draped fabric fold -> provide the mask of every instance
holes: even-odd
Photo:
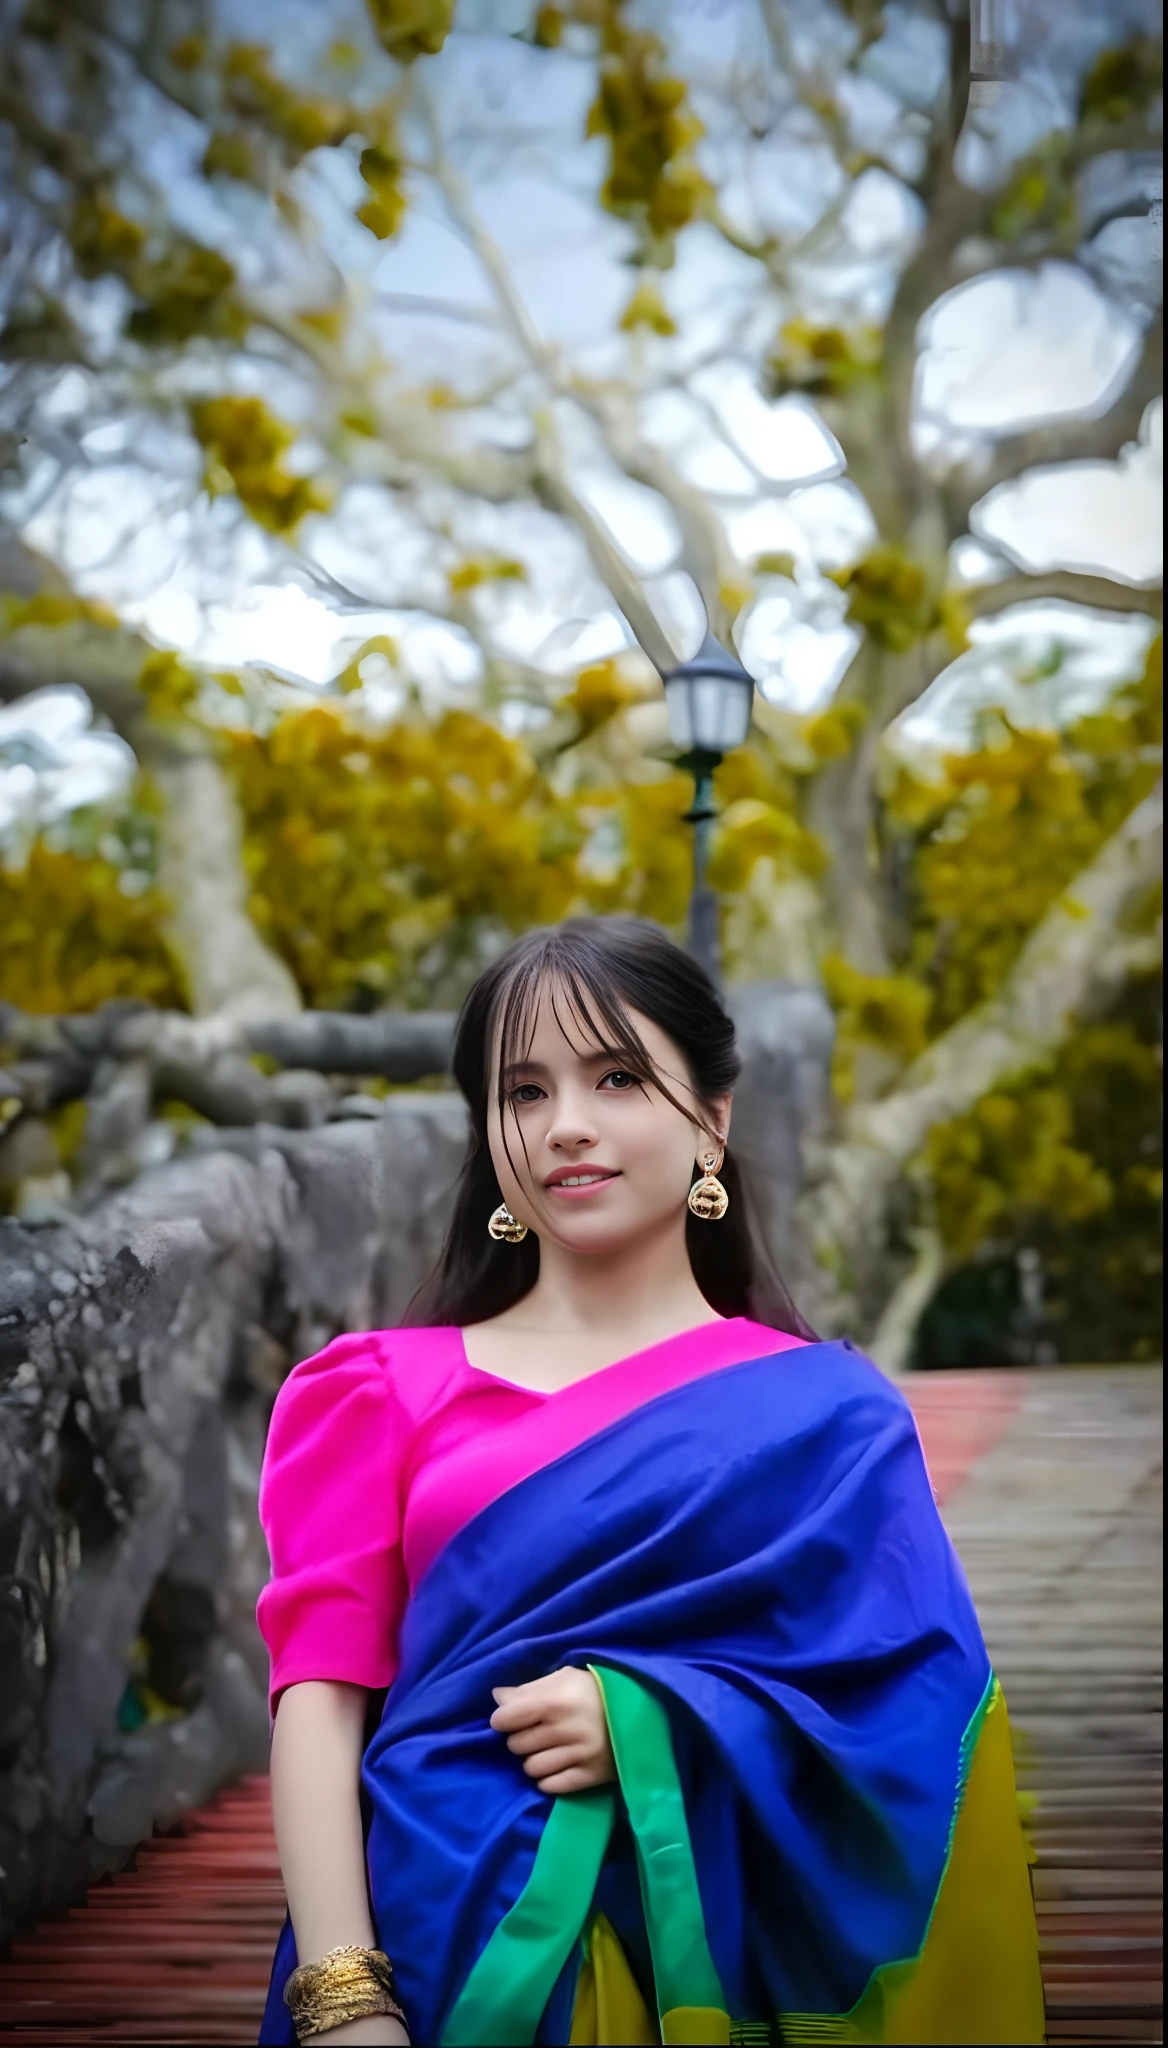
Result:
[[[680,2041],[1041,2042],[1044,2014],[1028,1873],[1015,1798],[1006,1717],[959,1565],[938,1518],[911,1415],[898,1393],[848,1345],[827,1344],[725,1367],[654,1398],[503,1494],[461,1528],[427,1570],[405,1614],[399,1671],[363,1763],[369,1885],[379,1940],[393,1958],[413,2041],[423,2043]],[[525,1683],[565,1664],[592,1667],[603,1690],[619,1785],[549,1802],[489,1726],[493,1685]],[[262,2042],[292,2040],[281,1991],[296,1957],[287,1928],[277,1953]]]

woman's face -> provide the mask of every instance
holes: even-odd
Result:
[[[504,1075],[505,1109],[501,1120],[493,1076],[488,1128],[491,1155],[508,1209],[543,1239],[554,1240],[568,1250],[600,1254],[627,1246],[631,1238],[681,1220],[696,1159],[704,1162],[716,1148],[710,1127],[724,1137],[729,1121],[729,1097],[703,1107],[695,1097],[682,1053],[668,1036],[639,1011],[629,1013],[657,1070],[689,1115],[674,1107],[648,1077],[640,1081],[598,1048],[576,1020],[564,991],[555,990],[555,1009],[546,989],[540,998],[530,1043],[520,1062]],[[504,1124],[511,1158],[503,1144]]]

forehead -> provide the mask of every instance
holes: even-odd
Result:
[[[671,1041],[650,1019],[614,997],[616,1012],[612,1025],[607,1024],[598,1004],[585,987],[575,993],[561,976],[549,972],[529,991],[517,1014],[508,1021],[505,1012],[496,1021],[492,1054],[495,1067],[503,1053],[509,1068],[528,1062],[549,1067],[600,1060],[621,1048],[627,1028],[620,1028],[621,1009],[652,1060],[658,1059],[672,1051]],[[505,1028],[508,1042],[502,1046]]]

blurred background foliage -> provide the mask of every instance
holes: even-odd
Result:
[[[1153,1361],[1161,1356],[1161,1333],[1155,1302],[1162,1284],[1161,993],[1158,975],[1135,979],[1110,1017],[1079,1031],[1047,1072],[982,1098],[973,1114],[936,1128],[926,1149],[930,1196],[955,1269],[925,1309],[914,1359],[921,1366],[973,1366],[1042,1357],[1083,1364],[1109,1358]]]
[[[1063,713],[1060,630],[1019,623],[999,698],[907,745],[904,720],[976,645],[978,617],[1041,596],[1151,617],[1149,577],[1026,557],[976,516],[1032,464],[1106,460],[1151,443],[1157,329],[1142,287],[1084,254],[1091,234],[1128,217],[1092,199],[1092,165],[1130,183],[1159,136],[1160,53],[1136,6],[1111,25],[1080,9],[1058,74],[1068,114],[962,140],[968,30],[931,7],[761,8],[748,57],[702,70],[689,15],[608,0],[458,13],[443,0],[380,0],[335,10],[334,32],[246,33],[237,9],[34,1],[10,12],[15,64],[0,101],[15,203],[3,335],[8,524],[1,662],[6,696],[79,685],[134,759],[116,792],[17,820],[0,874],[4,1001],[41,1015],[88,1011],[113,998],[211,1010],[179,900],[206,836],[208,872],[238,864],[238,903],[293,1003],[340,1009],[451,1007],[510,935],[579,911],[635,911],[683,933],[691,876],[688,780],[670,759],[657,678],[625,628],[602,659],[539,661],[500,630],[516,605],[549,608],[538,541],[501,516],[520,503],[574,536],[562,614],[634,615],[652,575],[604,529],[572,451],[586,424],[615,470],[672,516],[712,627],[744,648],[762,614],[850,640],[829,688],[801,696],[777,666],[762,677],[755,732],[719,769],[712,861],[728,980],[810,981],[826,990],[838,1023],[833,1078],[841,1140],[897,1097],[947,1034],[990,1011],[1035,937],[1150,794],[1160,773],[1161,640],[1146,633],[1112,688]],[[1131,965],[912,1147],[871,1230],[893,1291],[923,1233],[935,1253],[936,1281],[910,1341],[920,1365],[1153,1354],[1158,1340],[1158,1022],[1150,959],[1159,905],[1144,886],[1119,920]],[[415,607],[477,650],[474,683],[434,689],[393,630],[356,636],[326,679],[156,643],[129,601],[111,602],[31,517],[62,475],[101,461],[102,431],[130,437],[167,426],[160,471],[177,477],[227,580],[258,534],[264,575],[353,612]],[[585,149],[591,206],[619,231],[622,295],[609,324],[625,354],[573,363],[568,344],[546,342],[475,207],[476,177],[506,155],[458,64],[475,39],[586,73],[562,140]],[[919,425],[927,321],[947,289],[1077,263],[1136,338],[1109,402],[1050,423],[1013,423],[941,459]],[[696,392],[711,417],[724,401],[700,380],[719,347],[765,402],[807,407],[851,476],[850,533],[829,547],[732,542],[729,504],[642,426],[650,398]],[[368,314],[376,292],[345,234],[391,249],[439,202],[494,294],[484,363],[458,381],[442,362],[392,356]],[[763,296],[720,343],[682,353],[693,310],[678,282],[697,247],[750,269]],[[369,573],[355,592],[318,538],[364,488],[408,514],[422,552],[356,526]],[[814,162],[825,192],[792,227],[778,202],[744,203],[725,108],[754,148],[778,138],[772,187]],[[878,289],[846,235],[847,206],[877,171],[910,225],[886,234]],[[76,369],[89,381],[77,429],[52,413],[60,377]],[[206,226],[216,205],[237,223],[239,246]],[[857,112],[884,93],[886,128]],[[982,548],[972,571],[958,565],[974,530]]]

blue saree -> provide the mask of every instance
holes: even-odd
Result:
[[[1038,2042],[1045,2038],[1035,1925],[1004,1710],[960,1566],[939,1520],[910,1412],[898,1392],[848,1344],[815,1344],[784,1360],[753,1358],[664,1392],[509,1489],[454,1535],[418,1585],[403,1622],[400,1669],[362,1764],[369,1888],[378,1940],[391,1956],[414,2043],[788,2042]],[[558,1800],[541,1795],[489,1724],[493,1685],[524,1683],[568,1663],[594,1669],[608,1716],[620,1783]],[[296,1955],[288,1925],[278,1942],[261,2043],[295,2040],[282,1992]]]

